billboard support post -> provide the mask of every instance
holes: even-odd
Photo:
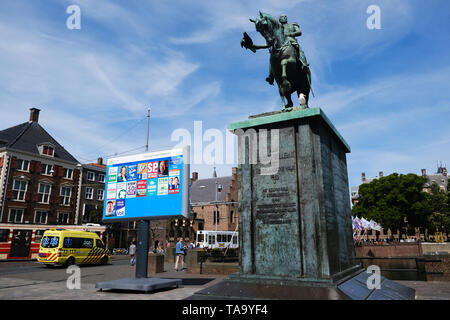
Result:
[[[138,221],[138,227],[135,277],[96,283],[95,287],[101,289],[137,290],[146,292],[164,288],[177,287],[183,284],[181,279],[165,279],[153,277],[147,277],[149,252],[150,220],[181,218],[189,219],[189,211],[190,149],[188,145],[182,148],[176,148],[149,153],[138,154],[112,158],[107,161],[106,191],[103,222],[109,222]]]
[[[150,220],[140,220],[138,224],[138,239],[136,257],[136,278],[147,278],[148,259],[149,243],[149,226]]]

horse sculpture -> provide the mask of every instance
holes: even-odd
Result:
[[[311,90],[311,75],[309,66],[300,60],[300,55],[301,49],[295,47],[285,33],[283,24],[271,15],[259,12],[259,15],[256,20],[249,19],[255,24],[256,30],[266,39],[266,45],[254,45],[250,37],[245,33],[240,45],[255,52],[258,49],[263,49],[268,48],[270,53],[270,67],[269,76],[266,80],[273,85],[273,77],[278,85],[280,95],[282,102],[282,111],[290,111],[293,107],[293,103],[291,99],[291,94],[296,91],[302,108],[307,108],[307,104],[309,99],[309,94]],[[286,97],[287,105],[285,102]]]

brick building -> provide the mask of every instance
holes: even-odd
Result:
[[[36,254],[35,250],[45,229],[57,227],[66,228],[77,223],[79,208],[78,190],[81,166],[75,158],[48,133],[39,123],[39,109],[31,108],[29,121],[0,131],[0,232],[1,236],[0,259],[18,258],[22,257],[26,258]]]
[[[80,200],[80,219],[82,223],[93,223],[100,224],[102,221],[105,192],[106,168],[102,158],[98,158],[96,163],[82,164],[82,172]]]
[[[74,224],[76,219],[79,172],[78,161],[51,136],[46,131],[38,122],[40,109],[32,108],[29,121],[7,129],[0,131],[0,189],[1,223],[25,223],[48,224]]]
[[[183,237],[186,242],[195,242],[197,230],[215,230],[226,231],[235,231],[238,225],[238,208],[237,197],[238,191],[237,168],[232,168],[232,175],[224,177],[217,177],[214,171],[213,178],[203,179],[198,179],[198,173],[193,171],[190,183],[190,216],[189,220],[184,219],[156,221],[152,221],[150,226],[152,243],[156,240],[164,242],[168,241],[171,246],[175,244],[178,237]],[[221,186],[221,191],[217,193],[216,199],[216,191],[218,186]]]

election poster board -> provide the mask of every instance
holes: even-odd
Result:
[[[189,165],[190,153],[189,146],[183,148],[111,158],[107,160],[106,193],[104,205],[103,222],[108,222],[178,218],[184,218],[189,219],[189,187],[190,169]]]

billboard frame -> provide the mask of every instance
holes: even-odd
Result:
[[[125,222],[147,220],[157,220],[184,219],[189,220],[190,212],[190,202],[189,204],[190,196],[189,197],[190,189],[190,146],[188,145],[181,148],[162,150],[162,151],[139,153],[139,154],[109,158],[107,161],[107,167],[112,164],[117,164],[122,162],[120,161],[129,161],[129,157],[135,157],[139,160],[148,160],[152,158],[158,158],[169,157],[176,153],[181,154],[183,163],[182,170],[182,201],[181,214],[167,215],[148,216],[109,218],[105,219],[104,212],[102,214],[102,223],[110,223]],[[108,181],[106,181],[105,188],[104,210],[106,210],[106,205],[107,201],[106,192]]]

